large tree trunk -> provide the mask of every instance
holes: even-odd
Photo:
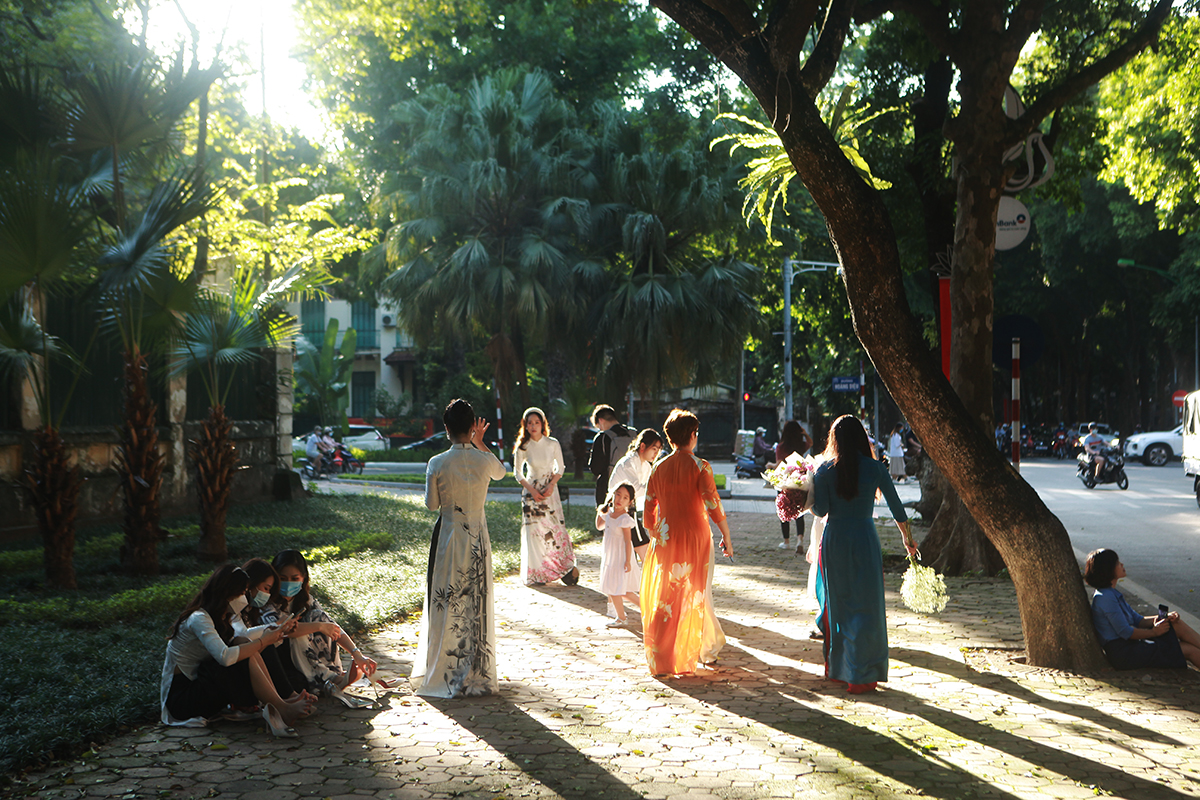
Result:
[[[740,17],[732,23],[706,3],[683,0],[655,0],[654,4],[670,15],[736,72],[764,108],[798,174],[826,218],[830,236],[840,259],[856,332],[879,373],[930,454],[1009,567],[1018,596],[1029,660],[1033,664],[1080,671],[1097,670],[1106,664],[1092,629],[1090,610],[1068,535],[1059,521],[995,449],[982,427],[990,401],[991,235],[980,226],[994,224],[999,192],[989,171],[1002,165],[968,165],[959,177],[959,229],[956,233],[956,281],[959,292],[958,325],[970,328],[955,336],[955,347],[979,346],[986,336],[985,358],[959,369],[953,390],[931,357],[907,305],[895,232],[878,193],[864,182],[843,155],[839,143],[822,120],[796,60],[798,44],[743,32],[753,21]],[[986,363],[988,371],[984,377],[977,365]],[[794,47],[791,54],[772,49]]]
[[[921,203],[931,295],[934,307],[940,317],[939,278],[955,261],[955,186],[945,175],[942,153],[945,142],[943,131],[950,112],[949,101],[954,69],[947,57],[941,57],[931,62],[925,71],[923,96],[913,107],[914,151],[905,166],[916,186]],[[935,513],[921,515],[932,521],[929,533],[919,544],[925,561],[946,575],[978,574],[995,575],[1004,565],[998,554],[956,495],[934,466],[937,496],[921,506]],[[952,374],[965,370],[964,357],[971,358],[975,354],[951,347]],[[922,481],[922,492],[929,482]],[[987,408],[990,416],[990,394]]]
[[[210,408],[209,415],[201,424],[199,440],[193,442],[193,455],[197,472],[197,489],[200,507],[201,531],[198,553],[202,558],[219,561],[228,559],[226,540],[226,520],[232,487],[232,478],[238,459],[236,449],[230,440],[232,425],[225,415],[223,406],[218,405]]]
[[[125,543],[122,552],[122,564],[132,572],[141,575],[156,575],[159,570],[157,543],[161,537],[159,500],[165,461],[158,448],[158,434],[156,424],[156,407],[150,397],[148,387],[148,367],[146,357],[136,348],[124,354],[125,387],[125,417],[122,425],[116,465],[124,498],[124,518]]]
[[[82,479],[78,466],[69,466],[66,447],[57,429],[47,425],[34,434],[32,463],[25,471],[25,485],[31,496],[43,542],[45,575],[48,588],[76,589],[76,579],[73,561],[75,542],[75,524]]]

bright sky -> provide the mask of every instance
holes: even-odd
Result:
[[[303,65],[290,55],[295,46],[295,19],[291,0],[178,0],[178,4],[169,0],[153,5],[148,35],[151,47],[158,53],[173,53],[180,40],[191,40],[180,14],[180,6],[200,32],[200,63],[207,67],[224,30],[223,53],[229,54],[240,41],[253,64],[254,74],[245,76],[246,86],[244,101],[250,113],[259,114],[263,108],[262,77],[258,69],[265,62],[267,110],[273,121],[288,127],[296,127],[313,142],[328,142],[322,114],[316,104],[310,101],[301,88],[304,77]],[[126,26],[133,32],[140,31],[139,19],[129,21]]]

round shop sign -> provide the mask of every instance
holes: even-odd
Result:
[[[1001,197],[997,217],[996,250],[1008,250],[1016,247],[1024,241],[1030,232],[1031,223],[1029,211],[1024,204],[1012,197],[1007,195]]]

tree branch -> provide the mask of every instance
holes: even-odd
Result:
[[[1103,57],[1067,77],[1026,108],[1026,113],[1011,124],[1006,139],[1006,147],[1014,145],[1026,137],[1048,116],[1067,103],[1075,96],[1125,65],[1156,40],[1172,8],[1173,0],[1160,0],[1147,15],[1142,27],[1124,43]]]
[[[853,21],[854,2],[832,2],[830,6],[821,30],[817,44],[806,61],[801,73],[801,82],[803,89],[814,99],[828,83],[835,71],[850,27]]]
[[[1013,47],[1019,51],[1029,39],[1040,27],[1045,4],[1045,0],[1020,0],[1010,16],[1009,26],[1005,35]]]
[[[748,36],[758,32],[759,26],[752,9],[741,0],[702,0],[703,4],[717,13],[741,36]]]
[[[651,0],[651,4],[670,17],[685,30],[695,36],[700,43],[742,78],[751,61],[765,55],[757,23],[747,6],[735,0]],[[737,21],[732,20],[719,10],[718,6],[737,16]],[[757,51],[752,57],[750,49]]]
[[[787,73],[792,70],[803,47],[806,32],[813,26],[818,10],[817,0],[781,0],[773,6],[764,33],[771,61],[778,72]]]

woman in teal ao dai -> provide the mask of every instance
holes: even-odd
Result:
[[[900,526],[907,550],[916,552],[909,532],[906,514],[885,466],[871,457],[871,447],[863,427],[854,417],[847,415],[836,420],[830,432],[827,460],[815,473],[813,515],[828,517],[819,552],[818,595],[823,599],[818,625],[824,634],[826,678],[848,684],[850,693],[869,692],[888,677],[888,651],[881,549],[873,518],[876,490],[881,490],[893,515]]]

